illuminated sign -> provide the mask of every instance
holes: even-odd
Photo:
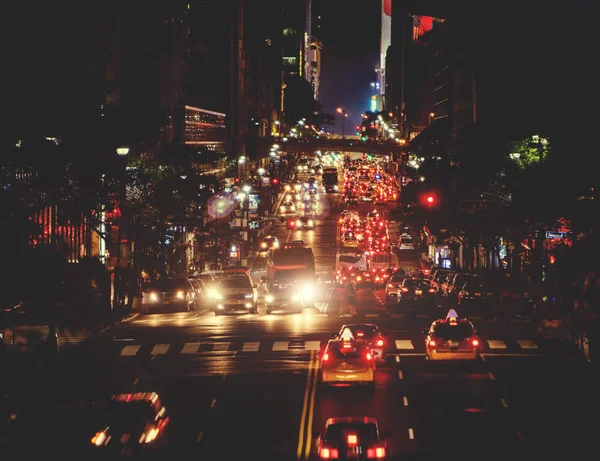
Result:
[[[374,94],[371,98],[370,105],[370,111],[372,112],[376,112],[377,110],[377,99],[375,95]]]
[[[559,232],[547,231],[546,234],[546,239],[561,239],[568,238],[568,233],[566,232]]]

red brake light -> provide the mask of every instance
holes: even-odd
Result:
[[[434,288],[430,288],[428,291],[430,292],[428,293],[434,293],[435,291],[435,289]]]
[[[428,344],[429,347],[434,347],[436,346],[436,342],[434,340],[430,340]]]
[[[358,438],[356,434],[349,434],[347,437],[347,442],[348,446],[356,446],[358,442]]]
[[[329,355],[328,353],[324,353],[323,358],[322,356],[322,361],[326,362],[327,361],[329,360]]]
[[[364,333],[362,332],[358,332],[357,335],[359,337],[363,337],[364,335]]]
[[[384,344],[384,340],[382,339],[378,339],[380,340],[377,340],[376,344],[378,347],[382,347]]]
[[[401,290],[403,292],[407,292],[409,291],[408,288],[404,287],[402,287]]]
[[[373,358],[372,354],[368,352],[366,354],[366,359],[369,361],[371,361]]]
[[[475,347],[479,346],[479,340],[475,338],[472,341],[472,345]]]
[[[339,453],[337,449],[329,448],[322,448],[320,452],[320,455],[321,459],[336,459],[339,457]]]
[[[344,343],[343,346],[344,349],[351,349],[352,346],[351,343]]]
[[[386,455],[386,451],[384,447],[379,447],[375,448],[368,448],[367,451],[367,458],[371,459],[376,458],[384,458]]]

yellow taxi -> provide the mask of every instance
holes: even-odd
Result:
[[[465,360],[476,360],[479,356],[481,341],[472,323],[466,318],[460,318],[455,310],[451,308],[446,318],[435,320],[429,328],[423,331],[425,335],[425,345],[427,358],[432,361]]]
[[[354,384],[359,385],[365,385],[372,389],[375,389],[375,359],[369,347],[364,343],[352,340],[330,340],[327,345],[321,357],[321,383],[326,385],[341,386],[346,386]]]

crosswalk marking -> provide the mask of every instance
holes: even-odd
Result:
[[[273,345],[273,351],[286,351],[288,350],[289,342],[287,341],[276,341]]]
[[[185,343],[180,353],[183,354],[195,354],[199,351],[200,343]]]
[[[490,349],[506,349],[507,347],[504,341],[498,340],[487,340],[488,345]]]
[[[120,355],[123,356],[135,356],[139,350],[141,346],[139,345],[126,345],[122,350]]]
[[[165,355],[169,349],[170,348],[170,344],[156,344],[153,348],[151,352],[151,355]]]
[[[230,347],[231,343],[229,342],[221,342],[219,343],[213,343],[213,351],[228,351]]]
[[[255,352],[259,350],[260,342],[246,342],[243,344],[242,351],[249,352]]]
[[[395,343],[397,349],[408,350],[412,350],[415,348],[414,347],[411,340],[396,340]]]
[[[365,314],[365,317],[368,318],[378,318],[380,315],[378,313],[372,314],[369,313]]]
[[[306,341],[305,344],[305,350],[314,351],[320,350],[321,348],[321,342],[319,341]]]
[[[538,346],[534,341],[530,340],[517,340],[517,342],[522,349],[536,349],[540,348]]]

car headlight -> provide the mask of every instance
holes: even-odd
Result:
[[[285,211],[285,206],[280,206],[280,211],[283,212]]]
[[[308,226],[311,227],[312,227],[314,223],[312,222],[314,221],[310,220],[308,222]]]
[[[266,302],[268,303],[272,303],[274,301],[274,297],[271,295],[267,295],[265,298]]]
[[[314,288],[313,286],[309,284],[305,284],[304,286],[303,284],[301,291],[304,298],[312,298],[314,295]]]
[[[298,227],[302,225],[302,222],[299,220],[296,221],[296,226],[298,226]]]
[[[261,244],[261,248],[267,248],[267,244],[266,242],[262,242]]]
[[[214,289],[210,289],[207,294],[209,298],[216,299],[222,299],[222,295],[216,290]]]
[[[178,291],[176,294],[177,299],[183,300],[184,298],[185,300],[185,292],[183,291]]]
[[[247,294],[246,293],[245,298],[248,299],[253,298],[253,294],[251,293]]]
[[[155,292],[151,293],[150,294],[149,298],[151,302],[158,302],[159,300],[159,298],[158,293],[153,293]]]
[[[296,302],[301,300],[301,296],[297,294],[292,297],[292,301]]]

